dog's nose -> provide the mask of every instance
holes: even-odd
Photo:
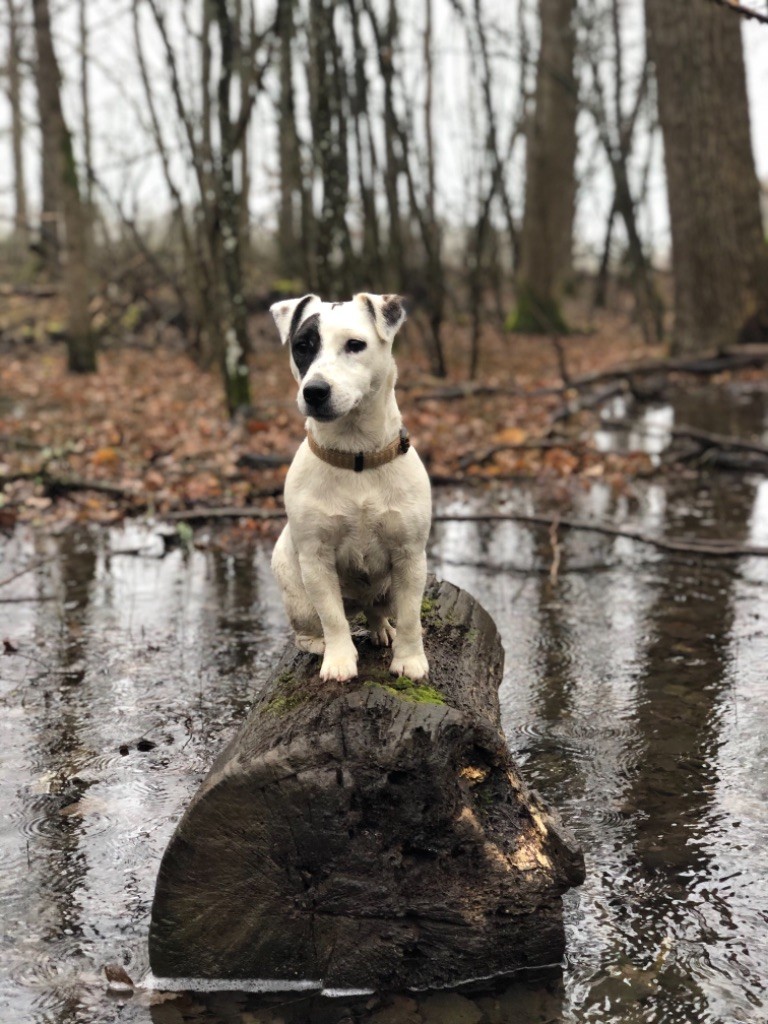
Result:
[[[330,395],[331,387],[326,381],[321,380],[317,380],[305,385],[303,391],[304,398],[308,406],[313,407],[318,407],[324,403]]]

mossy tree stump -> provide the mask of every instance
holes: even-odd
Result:
[[[222,752],[179,824],[163,858],[156,887],[150,934],[150,961],[156,976],[311,980],[329,987],[429,988],[556,962],[564,952],[561,894],[584,879],[583,856],[572,838],[537,795],[526,789],[510,757],[500,726],[498,691],[504,661],[500,639],[490,616],[468,595],[446,582],[429,586],[424,602],[425,645],[430,664],[430,681],[423,685],[387,674],[390,655],[359,638],[359,678],[348,684],[321,683],[319,658],[290,649],[284,655],[241,730]]]

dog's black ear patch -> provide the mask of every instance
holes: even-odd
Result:
[[[321,348],[321,341],[319,327],[320,313],[309,316],[303,323],[298,324],[295,335],[291,337],[292,356],[301,377],[305,376],[309,368],[316,358]]]
[[[321,299],[313,293],[300,298],[278,301],[270,306],[270,311],[274,319],[280,335],[280,339],[283,344],[289,341],[298,329],[301,320],[309,305],[313,303],[320,303]]]
[[[354,298],[363,304],[375,327],[382,340],[391,343],[398,329],[406,318],[406,312],[401,296],[392,294],[379,295],[364,293],[358,293]]]
[[[389,328],[397,329],[405,317],[405,311],[399,296],[386,295],[381,297],[383,301],[382,310],[382,315]]]

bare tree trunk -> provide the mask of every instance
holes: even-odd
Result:
[[[24,159],[24,128],[21,104],[21,52],[19,35],[18,16],[15,0],[6,0],[9,32],[7,60],[8,97],[11,110],[11,123],[14,201],[14,235],[24,248],[28,246],[29,232]]]
[[[232,78],[236,65],[235,27],[229,14],[226,0],[214,0],[214,8],[220,41],[220,65],[217,100],[220,154],[218,173],[218,221],[215,237],[211,237],[212,248],[220,246],[220,253],[215,261],[222,265],[224,294],[220,309],[224,319],[219,328],[223,339],[219,352],[225,386],[228,408],[231,414],[250,404],[249,376],[246,355],[249,349],[246,309],[243,293],[239,196],[235,192],[233,162],[237,146],[244,140],[236,138],[230,110]]]
[[[383,113],[385,148],[384,182],[388,213],[388,269],[391,283],[398,288],[402,288],[406,275],[402,226],[398,185],[400,166],[395,149],[395,142],[397,134],[397,120],[394,106],[393,83],[394,75],[393,52],[398,24],[396,5],[390,0],[385,31],[380,32],[370,4],[365,0],[366,9],[375,32],[379,55],[379,67],[383,78],[384,108]]]
[[[335,4],[329,0],[309,0],[309,41],[310,111],[314,148],[322,186],[322,204],[317,233],[317,264],[318,286],[322,294],[346,293],[350,286],[351,258],[351,241],[346,220],[349,191],[346,78],[334,25]]]
[[[54,91],[58,98],[59,82],[58,69],[54,81],[50,81],[54,73],[51,67],[41,67],[38,59],[35,69],[41,130],[41,200],[39,249],[44,269],[51,278],[58,278],[61,271],[60,252],[63,232],[62,187],[60,171],[61,152],[57,134],[45,129],[49,119],[42,96]],[[47,2],[44,6],[47,25],[49,21]],[[37,4],[33,8],[37,18]],[[37,31],[35,27],[37,47]]]
[[[518,117],[509,138],[507,160],[503,159],[500,153],[496,115],[493,100],[491,63],[482,0],[474,0],[474,20],[481,66],[482,90],[486,121],[485,153],[490,173],[490,180],[485,196],[480,196],[480,210],[471,236],[474,240],[474,248],[468,252],[470,314],[472,322],[469,374],[470,379],[475,379],[479,368],[481,329],[484,293],[490,281],[495,283],[497,294],[500,290],[500,268],[498,262],[498,250],[495,246],[496,256],[490,267],[486,267],[486,251],[494,233],[491,216],[494,199],[499,196],[507,224],[511,249],[515,249],[516,234],[513,222],[511,206],[504,177],[512,147],[519,136],[520,119]]]
[[[598,308],[605,308],[607,300],[607,291],[608,285],[613,227],[617,211],[616,199],[615,194],[607,220],[600,264],[596,277],[593,299],[593,307]]]
[[[362,55],[364,51],[360,30],[360,15],[356,0],[347,0],[351,24],[354,52],[360,56],[355,62],[353,80],[354,86],[351,96],[351,110],[355,139],[355,150],[362,215],[361,270],[361,281],[373,290],[382,287],[382,248],[379,218],[376,202],[378,162],[371,127],[371,114],[365,65]]]
[[[242,137],[238,145],[240,176],[238,219],[241,265],[247,266],[251,241],[250,200],[251,177],[249,144],[250,140],[249,131],[250,119],[242,129]],[[252,39],[255,31],[253,6],[249,3],[249,23],[246,27],[243,0],[236,0],[235,9],[236,49],[236,62],[239,81],[239,89],[240,111],[245,110],[249,103],[249,93],[252,75],[250,59],[250,47],[243,46],[243,38],[247,31],[247,38]]]
[[[631,110],[624,114],[626,82],[622,28],[622,0],[610,0],[610,10],[606,12],[601,0],[583,0],[578,11],[582,17],[585,41],[583,51],[592,76],[591,96],[585,105],[592,115],[614,179],[614,197],[608,221],[602,260],[597,280],[595,305],[604,305],[609,266],[611,236],[614,220],[617,216],[623,221],[627,237],[627,255],[636,302],[636,315],[648,343],[657,342],[663,335],[663,305],[654,284],[652,265],[644,250],[637,223],[636,201],[631,188],[629,168],[637,122],[647,97],[648,85],[648,63],[643,65]],[[611,43],[606,52],[601,45],[603,26],[609,19]],[[604,68],[612,78],[612,103],[608,98],[603,82]]]
[[[571,264],[571,249],[575,194],[575,175],[577,92],[574,76],[575,34],[573,23],[575,0],[540,0],[541,41],[537,70],[535,108],[527,127],[527,162],[525,212],[520,244],[520,264],[516,282],[517,310],[512,329],[522,331],[545,332],[566,330],[559,305],[564,285]]]
[[[292,280],[300,276],[310,290],[318,289],[317,250],[317,235],[311,191],[311,174],[305,174],[302,164],[301,144],[296,121],[293,54],[296,43],[295,8],[297,0],[277,0],[276,31],[279,41],[278,57],[279,75],[278,120],[278,147],[280,175],[280,201],[278,213],[278,255],[280,271],[283,277]]]
[[[424,253],[424,303],[428,317],[428,328],[423,333],[432,374],[445,377],[446,367],[441,336],[445,302],[445,283],[441,252],[441,232],[435,214],[429,181],[430,173],[428,168],[426,197],[422,200],[411,158],[410,136],[397,113],[394,100],[395,68],[393,58],[398,38],[398,12],[395,0],[389,0],[385,27],[380,23],[370,0],[361,0],[375,37],[384,95],[385,155],[384,183],[389,215],[389,239],[387,267],[390,282],[398,289],[407,293],[412,288],[410,263],[406,258],[403,225],[400,214],[399,182],[402,175],[407,188],[412,222],[417,227]],[[429,38],[431,30],[428,22],[424,51],[432,53]],[[427,104],[427,121],[431,117]]]
[[[91,117],[90,104],[88,41],[87,10],[87,0],[78,0],[78,10],[80,45],[80,86],[82,113],[83,146],[84,162],[84,183],[83,198],[90,210],[92,206],[92,192],[93,170]]]
[[[649,50],[657,75],[660,119],[664,139],[672,238],[675,297],[674,352],[685,353],[716,348],[733,342],[747,317],[768,306],[768,251],[763,237],[758,186],[751,145],[740,21],[712,4],[670,3],[666,0],[645,0]]]
[[[69,369],[74,372],[92,372],[96,370],[96,348],[88,310],[88,214],[81,197],[71,139],[62,111],[60,95],[60,73],[52,42],[48,0],[33,0],[34,25],[37,48],[36,74],[39,99],[41,129],[53,167],[49,169],[61,200],[66,236],[64,250],[66,257],[65,271],[69,310],[69,321],[67,339]]]

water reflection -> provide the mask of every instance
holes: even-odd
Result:
[[[638,403],[626,395],[618,396],[602,407],[599,426],[593,435],[593,443],[599,451],[644,451],[655,461],[672,445],[674,429],[686,427],[764,443],[768,437],[768,411],[763,388],[732,382],[718,387],[708,386],[666,387],[663,400]]]
[[[19,651],[0,659],[0,726],[2,730],[0,918],[4,921],[0,1019],[45,1024],[198,1020],[204,1022],[350,1021],[383,1024],[633,1021],[716,1024],[765,1018],[768,897],[763,855],[768,834],[768,687],[768,560],[752,558],[722,563],[667,557],[626,540],[560,530],[560,565],[552,579],[553,544],[547,532],[514,523],[447,522],[436,525],[429,553],[434,571],[476,594],[498,622],[508,658],[501,696],[504,728],[528,780],[559,808],[586,848],[588,876],[582,890],[567,897],[568,960],[563,974],[515,981],[487,991],[328,1000],[305,995],[258,999],[236,994],[161,996],[143,989],[117,1003],[105,993],[102,965],[117,961],[137,980],[146,973],[146,932],[155,871],[176,819],[224,741],[246,711],[284,640],[285,623],[269,568],[270,544],[259,544],[239,555],[159,546],[135,527],[106,535],[87,531],[44,539],[20,532],[5,546],[6,571],[36,561],[40,565],[5,588],[0,597],[35,598],[1,604],[2,632]],[[645,484],[629,496],[617,496],[602,483],[573,497],[571,515],[621,520],[643,529],[768,542],[768,482],[734,476],[714,476]],[[499,498],[495,507],[527,513],[539,503],[523,489]],[[489,499],[446,495],[440,511],[483,511]],[[721,429],[754,433],[756,411],[749,401]],[[705,408],[676,410],[675,419],[695,425],[712,412]]]

